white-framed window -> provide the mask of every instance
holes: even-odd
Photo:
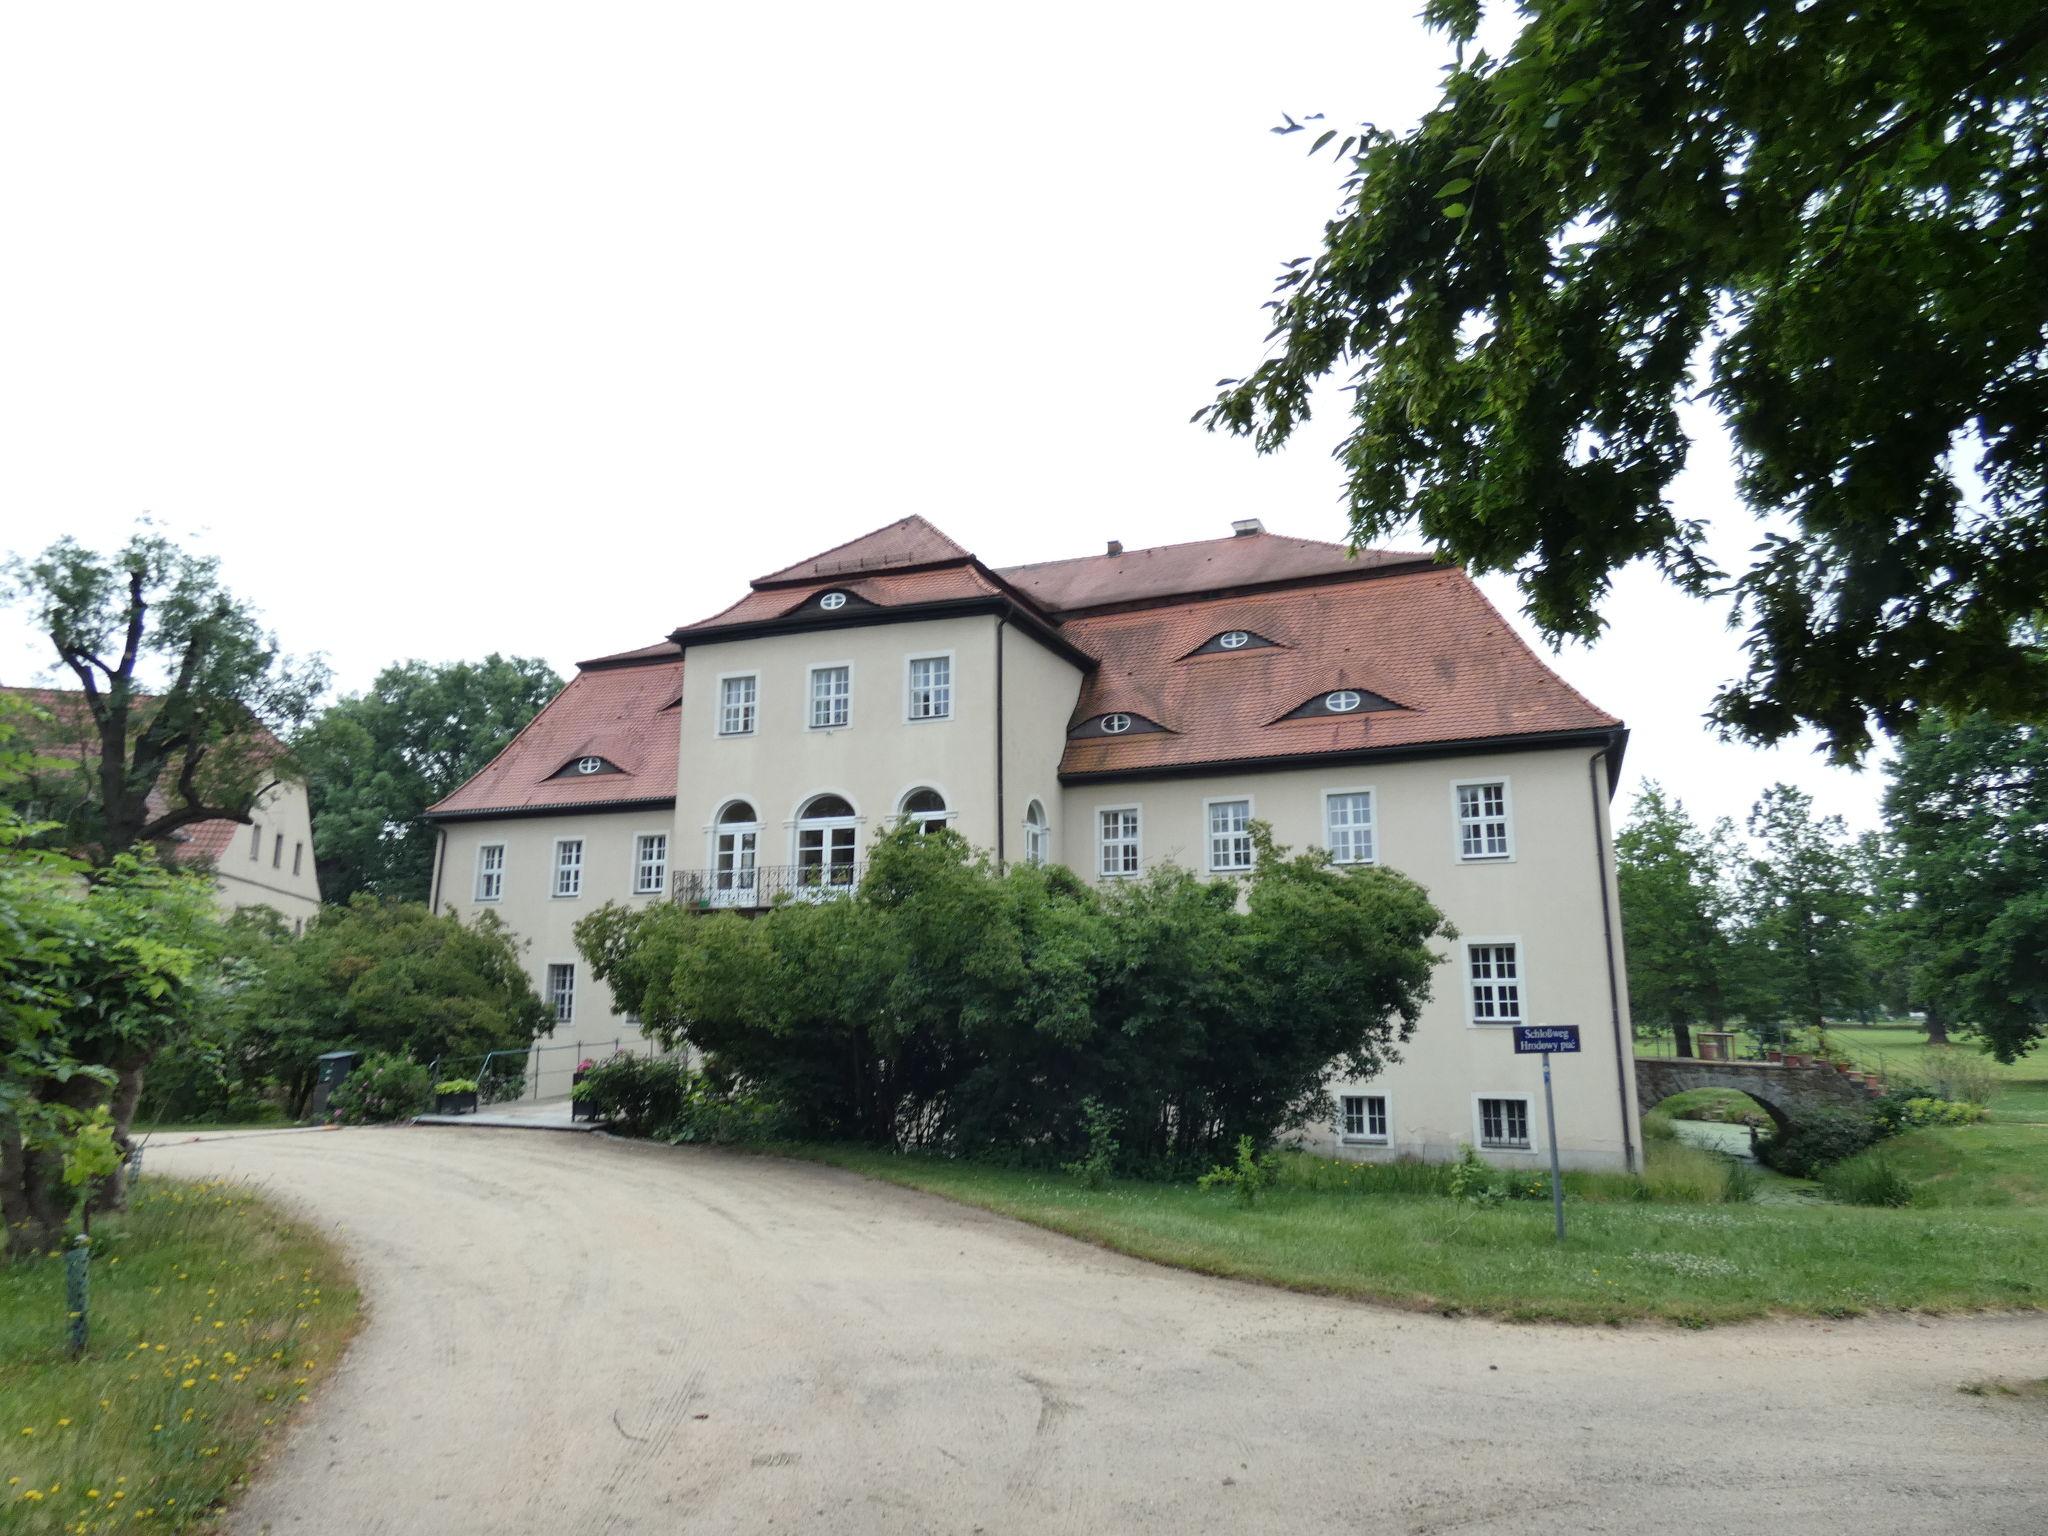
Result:
[[[1470,1023],[1483,1025],[1512,1025],[1524,1022],[1522,959],[1517,940],[1486,939],[1467,941],[1466,946]]]
[[[1375,793],[1370,789],[1329,790],[1325,795],[1325,846],[1336,863],[1344,865],[1376,863]]]
[[[1045,810],[1041,802],[1034,800],[1027,807],[1024,826],[1024,850],[1026,863],[1042,867],[1050,861],[1050,827]]]
[[[713,866],[710,898],[714,905],[749,907],[755,906],[758,887],[759,828],[757,814],[751,802],[736,799],[722,807],[717,815],[713,831]]]
[[[1343,1095],[1340,1101],[1341,1136],[1344,1141],[1356,1143],[1386,1143],[1389,1139],[1387,1100],[1384,1095]]]
[[[1533,1146],[1530,1130],[1529,1100],[1524,1097],[1496,1097],[1482,1096],[1477,1099],[1478,1144],[1482,1149],[1531,1150]]]
[[[820,608],[829,611],[835,611],[845,606],[847,601],[846,593],[835,591],[824,593],[819,602]]]
[[[1362,696],[1357,691],[1348,689],[1339,689],[1326,694],[1324,698],[1325,707],[1332,713],[1347,713],[1356,711],[1362,703]]]
[[[1220,635],[1217,642],[1220,648],[1228,650],[1243,648],[1249,643],[1250,635],[1244,630],[1231,630]]]
[[[1457,782],[1453,787],[1456,814],[1459,858],[1466,861],[1505,860],[1513,857],[1510,802],[1507,781],[1503,779]]]
[[[927,787],[917,787],[906,793],[899,803],[899,815],[916,824],[921,832],[929,832],[947,826],[951,818],[945,799],[937,790]]]
[[[572,898],[580,895],[581,889],[584,845],[582,839],[561,839],[556,841],[552,895],[558,898]]]
[[[586,775],[595,774],[603,768],[603,759],[596,756],[584,756],[577,761],[576,770],[579,774]]]
[[[263,837],[262,829],[260,824],[251,824],[251,841],[249,857],[252,862],[260,859]]]
[[[951,713],[952,687],[950,654],[909,658],[907,666],[907,718],[913,721],[950,718]]]
[[[1104,715],[1101,720],[1101,729],[1104,734],[1121,734],[1129,731],[1132,723],[1131,717],[1125,713],[1115,712]]]
[[[840,795],[828,793],[814,796],[800,809],[796,824],[797,881],[802,890],[851,890],[856,883],[856,857],[859,820],[852,804]]]
[[[665,890],[667,881],[668,837],[666,833],[639,833],[635,840],[634,867],[635,871],[634,890],[635,894],[659,894]]]
[[[1248,872],[1253,866],[1253,849],[1249,826],[1252,815],[1252,804],[1249,798],[1205,801],[1207,824],[1208,867],[1214,873]]]
[[[811,729],[845,728],[850,722],[851,667],[846,664],[812,667],[809,674],[809,707],[808,724]]]
[[[550,963],[547,968],[547,980],[546,997],[556,1025],[573,1022],[575,1006],[575,967],[573,963]]]
[[[1139,807],[1102,808],[1098,814],[1098,868],[1101,878],[1124,878],[1139,875],[1141,863],[1140,833],[1141,827]]]
[[[718,734],[723,735],[751,734],[755,730],[758,696],[758,678],[752,674],[723,677],[720,681],[720,708]]]
[[[506,853],[505,844],[484,844],[478,848],[475,888],[475,900],[479,902],[498,902],[503,896]]]

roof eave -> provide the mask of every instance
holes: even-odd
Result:
[[[1609,753],[1610,771],[1618,780],[1621,744],[1626,741],[1626,728],[1617,724],[1552,731],[1282,755],[1222,757],[1197,761],[1078,771],[1063,768],[1057,776],[1062,785],[1282,770],[1371,761],[1391,761],[1556,749],[1578,745],[1601,747]]]

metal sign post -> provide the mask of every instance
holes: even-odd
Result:
[[[1514,1041],[1516,1054],[1541,1054],[1546,1115],[1546,1130],[1550,1164],[1556,1240],[1561,1243],[1565,1237],[1565,1221],[1551,1074],[1551,1055],[1580,1052],[1578,1026],[1515,1026]]]

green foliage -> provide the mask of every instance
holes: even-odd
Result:
[[[1643,559],[1695,594],[1725,589],[1704,554],[1707,526],[1677,517],[1668,493],[1688,454],[1681,409],[1704,392],[1733,433],[1744,499],[1775,528],[1730,589],[1748,628],[1749,674],[1721,692],[1714,714],[1728,729],[1768,742],[1814,727],[1845,761],[1925,707],[2033,718],[2048,712],[2048,666],[2033,628],[2047,583],[2048,394],[2040,388],[2048,263],[2038,232],[2048,154],[2048,28],[2037,0],[1894,0],[1886,5],[1522,2],[1520,29],[1504,55],[1473,47],[1483,0],[1437,0],[1424,13],[1459,45],[1437,104],[1405,135],[1366,126],[1335,146],[1349,173],[1319,252],[1284,268],[1266,360],[1203,413],[1208,423],[1275,450],[1308,418],[1319,381],[1342,378],[1355,420],[1344,444],[1353,537],[1371,543],[1418,524],[1447,557],[1479,571],[1512,571],[1546,634],[1592,636],[1613,572]]]
[[[1254,1205],[1260,1192],[1272,1186],[1277,1180],[1277,1170],[1272,1156],[1260,1157],[1256,1152],[1252,1136],[1239,1136],[1234,1162],[1226,1165],[1220,1164],[1199,1176],[1197,1183],[1204,1190],[1225,1189],[1231,1192],[1240,1206],[1248,1208]]]
[[[1840,817],[1813,817],[1811,796],[1792,786],[1781,784],[1768,788],[1751,813],[1749,828],[1759,847],[1744,876],[1743,893],[1757,1008],[1821,1031],[1829,1017],[1857,1012],[1871,1001],[1875,991],[1864,936],[1871,896],[1859,881],[1859,860]]]
[[[1820,1173],[1820,1181],[1828,1197],[1841,1203],[1879,1207],[1906,1207],[1914,1202],[1914,1186],[1883,1156],[1853,1159],[1827,1168]]]
[[[453,1095],[478,1093],[479,1089],[478,1080],[471,1078],[451,1078],[438,1081],[434,1085],[435,1095]]]
[[[1473,1147],[1464,1144],[1457,1160],[1449,1166],[1445,1190],[1452,1198],[1489,1206],[1508,1200],[1548,1200],[1551,1192],[1548,1173],[1539,1171],[1498,1169],[1484,1161]]]
[[[686,1062],[679,1057],[643,1057],[621,1052],[592,1067],[573,1086],[572,1095],[578,1103],[590,1106],[621,1135],[652,1136],[674,1123],[681,1114],[694,1078]]]
[[[2048,821],[2048,738],[2036,727],[2006,726],[1981,713],[1959,719],[1931,718],[1904,736],[1889,772],[1884,812],[1905,902],[1899,918],[1914,997],[1934,1018],[1969,1025],[2001,1062],[2014,1062],[2048,1036],[2048,971],[2039,958],[2048,951],[2048,844],[2040,830]]]
[[[328,1102],[330,1117],[344,1124],[385,1123],[421,1113],[428,1105],[431,1081],[427,1068],[404,1056],[383,1052],[371,1053],[334,1088]]]
[[[1727,1162],[1723,1185],[1723,1200],[1727,1203],[1747,1203],[1755,1200],[1760,1190],[1762,1181],[1754,1165],[1744,1159],[1730,1157]]]
[[[1911,1068],[1898,1075],[1907,1085],[1921,1089],[1929,1097],[1962,1101],[1981,1106],[1989,1106],[2002,1085],[1999,1073],[1977,1052],[1954,1046],[1944,1046],[1925,1049]]]
[[[1614,841],[1631,1011],[1638,1025],[1669,1026],[1680,1033],[1680,1055],[1692,1055],[1685,1032],[1694,1023],[1722,1025],[1738,1005],[1739,911],[1732,875],[1738,860],[1734,827],[1724,819],[1704,834],[1688,816],[1682,803],[1667,798],[1658,783],[1644,782],[1628,822]]]
[[[1988,1118],[1988,1110],[1982,1105],[1963,1100],[1949,1100],[1915,1093],[1910,1087],[1888,1093],[1873,1103],[1873,1113],[1890,1135],[1906,1129],[1927,1126],[1975,1124]]]
[[[332,703],[293,744],[306,768],[322,889],[329,902],[345,902],[361,891],[385,898],[425,901],[430,893],[435,835],[423,812],[482,768],[562,688],[562,681],[543,661],[491,654],[478,663],[406,663],[385,668],[365,693]]]
[[[453,1066],[481,1062],[489,1051],[524,1049],[552,1020],[520,963],[517,940],[490,913],[469,924],[454,915],[435,916],[421,903],[382,902],[360,894],[346,906],[325,908],[300,938],[279,944],[262,973],[237,995],[239,1049],[248,1071],[280,1082],[295,1113],[311,1090],[316,1057],[340,1047],[377,1051]]]
[[[1115,1136],[1117,1117],[1093,1096],[1082,1102],[1082,1116],[1087,1136],[1087,1149],[1081,1157],[1063,1165],[1063,1171],[1079,1179],[1086,1187],[1099,1190],[1107,1187],[1115,1167],[1119,1146]]]
[[[1260,862],[1244,889],[1170,869],[1098,893],[1059,867],[994,869],[952,834],[899,829],[876,841],[862,888],[848,900],[789,903],[753,920],[661,906],[604,909],[577,925],[578,943],[595,973],[656,1037],[697,1047],[714,1077],[782,1106],[796,1135],[1061,1165],[1086,1153],[1089,1099],[1116,1120],[1120,1167],[1193,1170],[1209,1165],[1245,1134],[1264,1146],[1282,1129],[1329,1118],[1324,1082],[1333,1064],[1349,1078],[1371,1077],[1414,1029],[1435,962],[1427,943],[1450,930],[1420,888],[1388,869],[1335,870],[1320,854],[1288,858],[1260,834]]]
[[[523,1096],[526,1088],[526,1080],[523,1070],[502,1070],[499,1063],[505,1058],[493,1059],[480,1080],[479,1092],[482,1104],[493,1104],[516,1101]]]
[[[1831,1165],[1851,1157],[1878,1142],[1888,1131],[1875,1115],[1852,1109],[1813,1109],[1804,1113],[1799,1124],[1788,1134],[1781,1130],[1761,1140],[1758,1156],[1765,1165],[1793,1177],[1812,1178]]]

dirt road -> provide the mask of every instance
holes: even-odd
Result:
[[[2048,1375],[2048,1319],[1888,1320],[1764,1325],[1703,1332],[1534,1328],[1412,1315],[1202,1278],[1146,1265],[948,1203],[811,1165],[539,1132],[412,1128],[262,1136],[152,1146],[150,1168],[186,1176],[244,1176],[338,1230],[354,1256],[371,1305],[367,1329],[232,1522],[237,1533],[456,1533],[977,1532],[1554,1532],[2029,1533],[2048,1531],[2048,1414],[2038,1405],[1958,1394],[1969,1379]]]

